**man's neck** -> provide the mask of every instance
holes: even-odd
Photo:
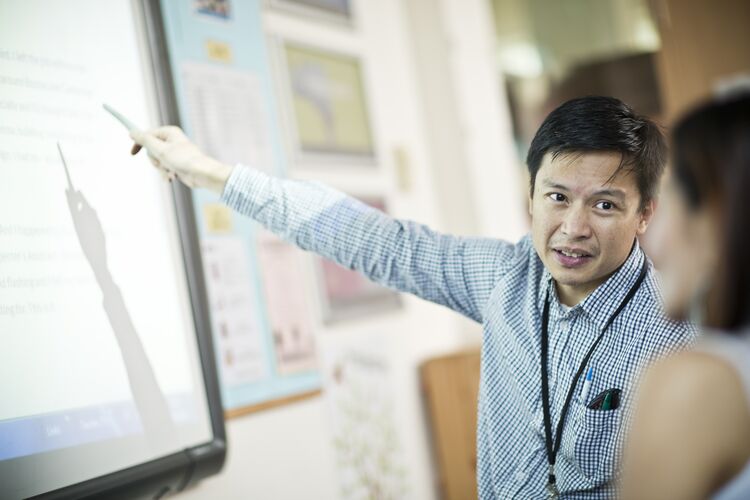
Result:
[[[554,281],[559,301],[564,305],[570,307],[574,307],[584,300],[600,285],[607,279],[605,278],[600,281],[583,285],[565,285]]]

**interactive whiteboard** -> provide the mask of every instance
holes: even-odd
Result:
[[[102,109],[102,103],[110,104],[140,126],[151,127],[160,122],[155,87],[152,47],[158,47],[159,16],[153,2],[78,0],[3,0],[0,4],[0,499],[29,497],[68,487],[67,494],[133,492],[139,483],[149,497],[153,488],[179,489],[197,475],[190,475],[205,454],[219,468],[223,459],[223,427],[210,346],[201,316],[203,291],[191,252],[191,227],[176,210],[172,187],[149,165],[145,154],[129,156],[130,140],[124,127]]]

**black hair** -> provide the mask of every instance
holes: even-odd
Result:
[[[750,324],[750,211],[747,206],[748,194],[750,190],[750,91],[720,100],[709,102],[695,109],[679,121],[673,132],[673,179],[689,210],[712,210],[717,222],[721,258],[708,291],[704,322],[706,326],[731,331],[739,331]]]
[[[641,209],[657,195],[660,179],[663,173],[667,154],[664,137],[659,127],[651,120],[634,112],[628,105],[613,97],[588,96],[567,101],[552,111],[543,122],[532,141],[527,157],[527,164],[530,175],[530,190],[533,197],[536,176],[546,154],[550,153],[554,159],[560,155],[583,154],[590,152],[612,152],[621,154],[620,166],[613,176],[625,168],[635,173],[637,185],[641,196]]]

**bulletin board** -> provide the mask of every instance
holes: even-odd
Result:
[[[302,252],[261,229],[249,219],[236,214],[220,202],[218,195],[199,189],[193,191],[193,205],[200,243],[225,416],[232,417],[319,394],[321,383],[313,331],[314,325],[304,289],[298,282],[304,262]],[[277,176],[284,176],[284,159],[270,69],[262,27],[259,0],[208,2],[197,0],[161,0],[161,8],[176,96],[176,104],[182,128],[206,153],[230,165],[241,163]]]

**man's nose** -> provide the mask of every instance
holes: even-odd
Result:
[[[567,236],[573,239],[585,239],[591,236],[591,227],[589,223],[589,215],[584,207],[580,206],[571,206],[566,212],[564,216],[561,228],[563,233]]]

